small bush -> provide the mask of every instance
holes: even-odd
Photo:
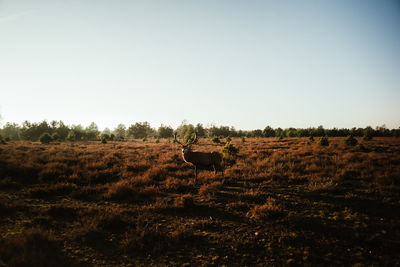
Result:
[[[314,137],[312,136],[310,136],[309,139],[310,142],[313,142],[314,141]]]
[[[158,137],[156,140],[155,138],[155,142],[156,144],[160,143],[160,141]]]
[[[226,137],[225,141],[226,139],[226,143],[232,142],[230,141],[232,140],[231,137],[227,136],[229,137]]]
[[[350,146],[354,146],[358,143],[357,139],[356,139],[351,135],[347,137],[344,141],[345,144]]]
[[[373,138],[371,133],[368,131],[367,130],[364,134],[363,139],[365,141],[369,141],[373,139],[371,138]]]
[[[319,145],[324,146],[329,146],[329,143],[328,136],[323,136],[322,138],[321,136],[318,142]]]
[[[217,137],[213,137],[212,140],[213,143],[219,144],[220,143],[220,139]]]
[[[245,137],[242,137],[241,140],[242,143],[245,143],[246,141]]]
[[[102,145],[103,144],[106,144],[107,142],[107,140],[104,136],[101,140]]]
[[[235,157],[239,151],[240,150],[231,143],[229,142],[227,143],[226,143],[222,150],[223,156],[226,158]]]
[[[50,134],[46,132],[44,133],[40,136],[39,141],[44,144],[48,144],[49,143],[53,140]]]

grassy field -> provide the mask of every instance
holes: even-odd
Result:
[[[11,142],[0,146],[0,266],[72,266],[209,265],[246,266],[305,265],[355,265],[394,266],[400,263],[400,138],[375,138],[370,141],[358,140],[363,146],[346,146],[341,138],[329,138],[329,146],[323,146],[304,138],[265,138],[241,140],[234,138],[231,142],[240,149],[235,164],[226,168],[224,177],[206,171],[200,172],[197,182],[193,181],[195,171],[181,159],[179,146],[164,140],[157,144],[149,142],[91,142],[55,143],[47,145],[25,142]],[[198,151],[221,151],[222,145],[214,144],[206,138],[192,148]]]

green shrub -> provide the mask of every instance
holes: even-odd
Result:
[[[51,142],[52,140],[52,138],[49,133],[46,132],[44,133],[40,136],[39,141],[44,144],[47,144]]]
[[[160,143],[160,141],[158,137],[156,140],[155,138],[155,142],[156,144]]]
[[[104,136],[101,140],[102,145],[103,144],[106,144],[107,142],[107,140]]]
[[[231,142],[232,138],[231,140],[231,137],[227,136],[229,137],[226,137],[226,143]]]
[[[222,150],[223,156],[226,158],[235,157],[239,151],[240,150],[231,143],[229,142],[227,143],[226,143]]]
[[[314,137],[312,135],[309,137],[309,141],[312,142],[314,141]]]
[[[364,141],[368,141],[372,140],[372,137],[373,139],[371,132],[367,131],[366,131],[364,133],[363,139]]]
[[[216,144],[220,143],[220,139],[217,137],[213,137],[212,140],[213,143],[218,143]]]
[[[329,143],[328,136],[323,136],[322,138],[321,136],[319,140],[318,143],[319,144],[322,146],[329,146]]]
[[[356,139],[351,135],[349,135],[344,141],[345,144],[350,146],[354,146],[358,143],[357,139]]]
[[[246,140],[244,136],[241,138],[241,142],[243,143],[247,141]]]

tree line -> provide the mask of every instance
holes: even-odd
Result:
[[[267,125],[264,129],[246,130],[237,130],[233,127],[225,126],[217,126],[213,125],[206,127],[199,123],[195,125],[188,123],[185,121],[175,129],[169,126],[163,125],[157,128],[152,128],[148,122],[137,122],[128,126],[120,124],[112,130],[108,128],[100,131],[96,123],[92,122],[89,126],[85,127],[81,125],[67,125],[61,121],[52,121],[49,123],[45,121],[34,123],[26,121],[21,125],[14,123],[6,123],[0,130],[0,137],[5,140],[21,140],[38,141],[43,134],[47,134],[51,140],[62,141],[81,141],[110,140],[121,141],[133,139],[160,138],[172,138],[175,131],[180,139],[189,140],[195,131],[198,137],[218,137],[222,138],[231,137],[310,137],[319,137],[323,136],[334,137],[345,137],[350,135],[357,137],[367,136],[376,137],[400,137],[400,127],[397,129],[388,129],[385,125],[374,128],[370,126],[363,128],[340,128],[325,129],[323,126],[306,128],[273,128]]]

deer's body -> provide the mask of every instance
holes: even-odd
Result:
[[[175,134],[175,139],[182,147],[182,156],[184,161],[189,164],[195,168],[195,178],[197,179],[198,170],[205,170],[214,171],[215,175],[219,171],[221,171],[223,177],[224,173],[223,158],[221,154],[217,152],[193,152],[190,147],[192,143],[196,140],[196,138],[192,141],[184,145],[177,140]]]

